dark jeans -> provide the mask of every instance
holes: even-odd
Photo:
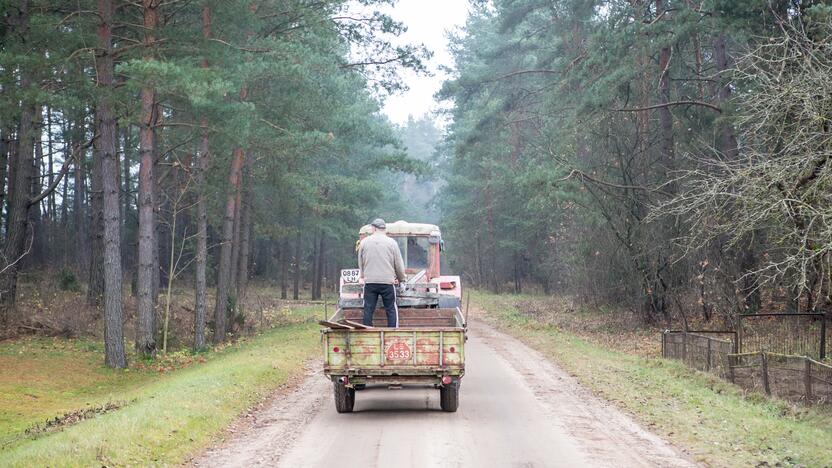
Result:
[[[396,303],[396,297],[395,286],[390,284],[368,283],[364,285],[364,299],[363,324],[369,326],[373,326],[373,317],[379,296],[381,296],[387,317],[387,327],[398,327],[398,309]]]

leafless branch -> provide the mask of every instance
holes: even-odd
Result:
[[[701,106],[711,109],[719,113],[722,113],[722,109],[715,105],[706,102],[693,100],[682,100],[636,108],[617,108],[611,110],[618,112],[639,112],[674,106],[694,105]]]

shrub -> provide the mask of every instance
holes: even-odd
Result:
[[[81,286],[77,278],[73,272],[66,269],[62,269],[58,274],[58,286],[60,290],[67,291],[71,291],[78,292],[81,290]]]

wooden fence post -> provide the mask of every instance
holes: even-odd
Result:
[[[682,359],[683,363],[687,364],[687,332],[685,331],[686,332],[682,332],[683,339],[682,348]]]
[[[769,379],[768,370],[767,354],[765,352],[761,352],[761,363],[763,384],[766,395],[771,395]]]
[[[811,359],[806,358],[805,363],[804,380],[806,401],[811,403],[812,397],[812,375],[811,373],[812,363]]]
[[[736,345],[736,349],[735,353],[738,354],[742,353],[742,317],[741,315],[737,317],[737,330]]]
[[[727,360],[728,366],[729,379],[732,384],[734,384],[735,383],[734,360],[739,360],[739,359],[736,354],[732,357],[733,356],[729,355]]]
[[[667,358],[666,345],[666,343],[667,331],[663,331],[661,337],[661,355],[663,358]]]
[[[821,332],[820,340],[819,361],[823,361],[826,356],[826,313],[821,317],[821,327],[820,334]]]
[[[706,367],[706,371],[710,371],[711,369],[712,364],[711,360],[712,348],[712,341],[709,337],[707,340],[707,352]]]

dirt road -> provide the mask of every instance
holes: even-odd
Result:
[[[466,351],[466,373],[460,391],[460,407],[457,413],[442,413],[439,408],[439,392],[433,388],[392,390],[372,388],[357,392],[354,414],[337,414],[334,408],[331,383],[316,371],[294,390],[276,398],[229,431],[229,439],[193,462],[198,466],[248,466],[255,465],[295,467],[446,467],[651,466],[693,466],[684,456],[610,405],[594,397],[562,370],[547,362],[543,356],[516,340],[478,321],[471,324]]]

